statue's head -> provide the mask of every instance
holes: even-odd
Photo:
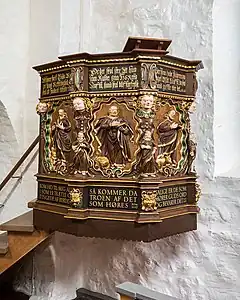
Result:
[[[38,114],[46,113],[48,109],[48,107],[47,103],[41,102],[40,101],[37,105],[36,109]]]
[[[84,141],[85,138],[84,133],[80,131],[80,133],[79,131],[77,137],[78,141],[82,142],[80,141]]]
[[[109,116],[116,117],[118,116],[119,112],[118,107],[116,105],[112,105],[109,109]]]
[[[151,109],[153,107],[154,103],[154,96],[152,95],[145,95],[141,96],[140,100],[141,108],[146,109]]]
[[[65,113],[64,109],[59,109],[58,113],[60,118],[64,118],[66,115],[66,111]]]
[[[84,110],[85,108],[85,104],[84,99],[80,97],[76,97],[73,101],[73,106],[75,110]]]

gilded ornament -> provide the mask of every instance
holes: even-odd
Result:
[[[152,211],[157,210],[157,191],[142,191],[142,210],[145,211]]]
[[[70,192],[70,202],[73,207],[77,208],[81,208],[83,204],[83,192],[79,190],[81,189],[75,188],[73,188]]]
[[[110,163],[108,158],[104,156],[100,156],[96,157],[96,162],[98,166],[102,169],[108,169],[110,167]]]
[[[196,194],[196,202],[198,202],[201,196],[201,191],[200,184],[198,183],[195,184]]]

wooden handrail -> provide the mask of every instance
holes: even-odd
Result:
[[[35,147],[38,143],[40,138],[38,135],[32,143],[19,160],[16,164],[12,169],[1,183],[0,186],[0,192],[3,188],[12,177],[25,160]]]

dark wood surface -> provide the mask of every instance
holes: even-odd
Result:
[[[171,40],[167,39],[161,39],[142,37],[129,37],[127,41],[123,50],[123,52],[129,52],[135,49],[140,48],[138,49],[153,50],[158,50],[159,52],[163,52],[165,55],[167,49],[171,43]]]
[[[131,222],[120,221],[100,220],[89,219],[85,221],[73,220],[64,218],[64,215],[34,209],[33,212],[34,223],[36,228],[40,230],[58,231],[79,236],[103,238],[116,239],[141,241],[148,242],[168,236],[197,229],[197,218],[196,214],[188,214],[167,219],[160,223],[138,224]]]

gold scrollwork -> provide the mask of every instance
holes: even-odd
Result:
[[[152,211],[157,210],[157,201],[156,203],[157,197],[157,191],[142,191],[142,210],[145,211]]]
[[[75,188],[73,188],[70,192],[70,202],[73,207],[78,208],[82,207],[83,203],[83,192],[79,190],[81,189]]]
[[[198,183],[195,184],[196,194],[196,202],[198,202],[201,196],[201,191],[200,184]]]
[[[182,111],[183,110],[187,110],[188,111],[192,105],[193,103],[194,102],[187,101],[183,101],[181,104]]]

